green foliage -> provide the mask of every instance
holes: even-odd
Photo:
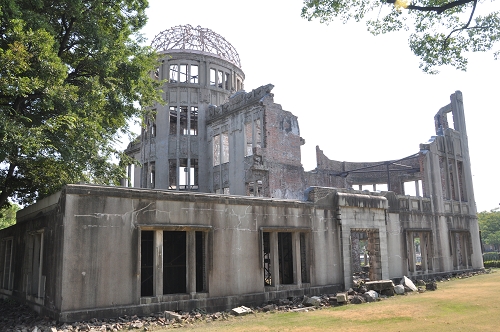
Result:
[[[309,20],[318,19],[324,24],[338,19],[344,23],[350,20],[365,21],[370,32],[375,35],[400,30],[411,30],[409,41],[410,48],[420,59],[420,67],[426,73],[437,73],[437,67],[444,65],[450,65],[461,70],[466,70],[468,61],[467,52],[482,52],[491,50],[500,39],[500,11],[480,13],[482,8],[486,8],[492,0],[462,0],[458,1],[438,0],[418,0],[413,2],[402,0],[308,0],[304,0],[301,16]],[[495,51],[494,58],[498,57],[500,51]]]
[[[6,205],[9,197],[26,205],[57,191],[65,184],[83,181],[99,184],[117,184],[124,175],[124,168],[111,162],[111,158],[124,158],[114,147],[118,135],[128,132],[127,120],[134,116],[142,116],[141,107],[161,100],[159,93],[159,82],[153,80],[149,74],[157,65],[157,55],[150,48],[140,46],[141,38],[137,33],[146,21],[145,10],[148,4],[147,0],[113,0],[104,2],[95,0],[84,1],[72,0],[62,2],[19,0],[0,0],[0,207]]]
[[[497,249],[500,245],[500,212],[497,208],[488,212],[485,211],[478,213],[478,221],[481,232],[481,236],[483,240],[484,244],[495,246]]]
[[[16,213],[20,208],[18,205],[14,204],[10,204],[10,205],[0,209],[0,229],[6,228],[16,223]]]
[[[488,261],[484,261],[484,268],[500,268],[500,261],[498,260],[492,260]]]
[[[487,252],[483,253],[483,261],[489,261],[496,260],[500,260],[500,253],[498,252]]]

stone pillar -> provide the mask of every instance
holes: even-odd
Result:
[[[270,245],[271,267],[271,286],[275,287],[279,285],[279,264],[278,241],[278,233],[276,232],[270,232]]]
[[[153,283],[154,287],[153,293],[154,293],[156,297],[163,295],[163,230],[156,230],[154,233],[154,246],[155,250],[154,261],[154,265],[155,267],[153,275],[154,281]]]
[[[300,240],[300,233],[298,232],[293,232],[292,235],[292,243],[293,249],[292,247],[293,254],[292,252],[293,258],[293,272],[294,284],[298,285],[299,286],[299,288],[302,283],[301,262]]]
[[[195,231],[187,231],[186,234],[187,237],[186,242],[187,249],[186,247],[187,256],[186,254],[187,264],[187,273],[186,277],[187,287],[187,293],[193,298],[196,293],[196,245],[195,241],[196,241]]]

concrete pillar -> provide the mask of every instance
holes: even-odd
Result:
[[[278,233],[276,232],[270,232],[270,245],[271,267],[271,285],[275,287],[279,285],[279,264],[278,241]]]
[[[421,262],[422,273],[428,273],[427,251],[427,249],[428,237],[426,233],[419,233],[420,241]]]
[[[154,232],[154,249],[155,247],[154,265],[155,267],[153,275],[154,281],[153,285],[154,289],[153,292],[157,297],[163,295],[163,230],[158,230]]]
[[[299,286],[299,288],[302,283],[301,263],[300,242],[300,233],[298,232],[293,232],[292,235],[292,242],[293,268],[293,272],[294,284],[298,285]]]
[[[196,245],[195,241],[196,241],[195,231],[187,231],[186,234],[187,237],[186,242],[187,249],[186,247],[187,271],[186,280],[187,284],[187,293],[193,298],[196,293]]]

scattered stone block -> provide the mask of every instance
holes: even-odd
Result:
[[[433,281],[428,283],[424,286],[426,286],[426,290],[430,290],[433,291],[437,290],[438,287],[436,282]]]
[[[418,291],[418,289],[415,285],[410,279],[405,276],[404,275],[402,281],[401,279],[401,284],[406,287],[410,290],[416,292],[414,291]]]
[[[362,296],[358,295],[354,295],[350,301],[353,304],[359,304],[366,303],[366,301]]]
[[[404,295],[405,291],[405,289],[403,285],[396,285],[394,288],[394,292],[399,295]]]
[[[253,312],[252,311],[250,308],[244,306],[240,306],[240,307],[233,308],[231,311],[234,315],[239,316],[245,315]]]
[[[263,312],[265,312],[274,311],[276,308],[274,304],[271,304],[267,305],[262,308]]]
[[[165,319],[174,320],[177,322],[182,322],[182,315],[176,313],[171,311],[165,311]]]
[[[305,296],[303,301],[302,304],[307,307],[313,307],[311,306],[317,307],[319,306],[321,302],[321,298],[316,296],[310,297],[310,298]]]
[[[377,281],[370,281],[365,283],[366,288],[369,290],[374,290],[378,292],[379,294],[382,290],[389,289],[393,289],[394,287],[394,282],[393,284],[392,280],[379,280]]]
[[[347,293],[337,293],[336,298],[337,303],[347,303],[348,301],[348,297]]]
[[[379,298],[379,294],[375,291],[373,290],[371,290],[366,292],[362,295],[366,302],[374,302]]]

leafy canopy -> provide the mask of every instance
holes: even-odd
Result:
[[[498,10],[487,12],[494,0],[417,0],[412,2],[408,0],[304,0],[304,5],[302,9],[302,17],[309,20],[318,19],[323,23],[327,23],[339,19],[344,23],[352,19],[358,22],[365,19],[369,31],[375,35],[402,30],[410,30],[409,44],[410,48],[420,59],[420,67],[426,73],[437,73],[437,67],[444,65],[450,65],[465,72],[468,63],[467,52],[482,52],[492,50],[500,38],[500,14]],[[500,51],[493,53],[496,60]],[[485,13],[480,12],[484,8]]]
[[[497,208],[488,212],[486,211],[478,213],[478,219],[479,225],[481,232],[481,236],[485,244],[492,245],[498,249],[500,246],[500,212]]]
[[[146,23],[145,9],[149,6],[147,0],[111,0],[107,1],[85,0],[50,1],[46,0],[0,0],[0,207],[8,205],[8,198],[26,204],[58,191],[64,184],[83,181],[100,184],[118,184],[120,178],[124,176],[124,168],[111,162],[109,158],[126,158],[115,149],[115,143],[120,134],[128,132],[127,119],[141,115],[141,105],[149,105],[160,100],[159,83],[150,78],[150,73],[157,65],[157,56],[150,48],[140,46],[141,38],[138,32]]]
[[[16,223],[16,212],[21,208],[17,205],[15,204],[11,204],[3,208],[0,208],[0,229],[6,228]]]

